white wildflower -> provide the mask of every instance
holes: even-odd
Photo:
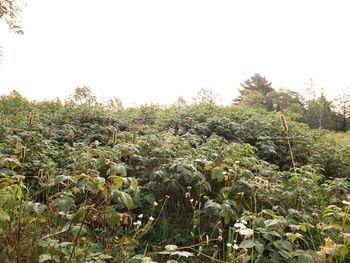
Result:
[[[239,249],[239,247],[236,243],[235,245],[234,243],[233,248],[235,250]]]
[[[229,248],[233,246],[232,245],[231,243],[227,243],[227,247]]]
[[[235,223],[234,226],[235,228],[240,229],[244,229],[247,227],[242,223]]]
[[[240,235],[247,237],[249,237],[253,235],[254,233],[255,232],[251,229],[248,228],[244,229],[240,229],[239,231]]]
[[[141,226],[142,223],[139,219],[138,221],[133,223],[134,225],[138,227]]]
[[[143,218],[143,214],[141,214],[137,216],[139,217],[137,218],[142,219]]]
[[[151,216],[149,219],[149,221],[154,221],[155,219]]]
[[[152,204],[155,206],[159,205],[158,204],[156,201]]]
[[[350,201],[343,200],[342,203],[346,205],[350,206]]]
[[[247,221],[245,220],[241,220],[241,223],[245,225],[247,225]]]

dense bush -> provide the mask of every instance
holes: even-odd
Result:
[[[349,178],[350,148],[342,148],[326,136],[326,132],[311,130],[306,125],[291,121],[287,123],[297,170],[293,169],[286,135],[281,126],[279,113],[239,107],[219,107],[211,105],[177,105],[165,107],[151,105],[112,112],[97,104],[92,105],[58,102],[30,103],[26,101],[22,112],[2,112],[0,127],[0,261],[5,262],[164,262],[168,260],[184,262],[298,262],[349,261],[350,213]]]

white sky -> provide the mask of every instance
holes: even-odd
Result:
[[[272,82],[275,88],[286,88],[303,91],[305,81],[313,77],[317,87],[326,89],[326,94],[332,97],[350,85],[350,14],[350,2],[345,0],[330,1],[314,0],[260,0],[254,1],[244,0],[171,0],[28,0],[22,15],[22,24],[25,34],[21,36],[10,33],[4,23],[0,22],[0,44],[4,53],[0,67],[0,93],[7,93],[14,89],[31,99],[51,99],[57,97],[64,98],[73,92],[77,86],[88,85],[99,98],[120,97],[125,105],[154,102],[163,103],[172,103],[181,95],[188,99],[192,98],[200,88],[213,88],[226,105],[238,94],[239,83],[259,72]]]

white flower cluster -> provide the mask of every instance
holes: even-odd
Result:
[[[232,243],[227,243],[227,247],[230,248],[232,247],[234,250],[240,249],[239,248],[237,244],[235,244],[232,245]]]
[[[142,221],[141,221],[143,218],[144,217],[143,214],[139,214],[141,215],[138,215],[138,219],[140,219],[135,222],[132,224],[138,228],[142,225]],[[151,216],[149,218],[150,223],[151,222],[155,221],[155,218]]]
[[[247,221],[243,220],[239,221],[236,221],[238,222],[234,224],[234,227],[238,230],[236,231],[240,233],[239,234],[243,236],[248,238],[254,234],[254,231],[251,229],[246,227]]]

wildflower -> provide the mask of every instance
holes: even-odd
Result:
[[[246,226],[242,223],[235,223],[234,226],[235,228],[240,229],[246,229]]]
[[[254,234],[254,231],[252,229],[246,228],[242,228],[239,230],[239,234],[243,236],[248,238]]]
[[[159,205],[158,204],[156,201],[152,204],[155,206]]]
[[[193,188],[190,186],[187,187],[188,192],[191,192],[189,191]]]
[[[190,192],[186,192],[185,194],[185,198],[190,198],[191,196]]]
[[[312,216],[317,217],[319,216],[318,213],[314,212],[313,211]]]
[[[241,223],[245,225],[247,224],[247,221],[245,220],[241,220]]]
[[[165,198],[168,199],[171,197],[169,195],[165,195]]]
[[[139,217],[137,218],[142,219],[143,218],[143,214],[141,214],[137,216]]]
[[[138,221],[133,223],[133,225],[137,226],[137,227],[141,226],[142,223],[139,219]]]
[[[190,202],[193,203],[194,199],[190,199]]]
[[[239,249],[239,247],[236,243],[235,245],[234,243],[233,248],[235,250]]]
[[[229,248],[233,246],[232,245],[231,243],[227,243],[227,247]]]
[[[149,221],[154,221],[155,219],[151,216],[150,215]]]

